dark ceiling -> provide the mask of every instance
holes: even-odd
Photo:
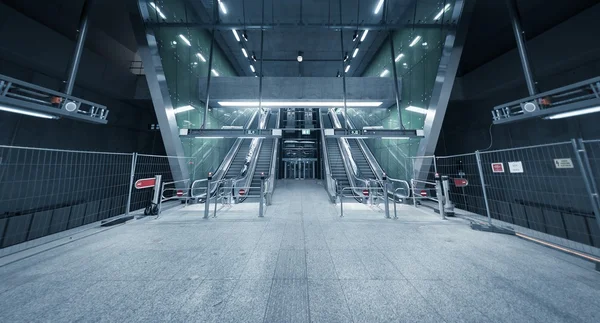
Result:
[[[265,32],[265,56],[264,75],[302,76],[334,76],[341,68],[341,63],[330,61],[338,58],[347,51],[351,55],[356,43],[352,41],[353,31],[344,32],[344,50],[342,51],[338,32],[321,29],[305,30],[280,29]],[[459,75],[465,74],[515,48],[515,44],[505,0],[477,0],[459,70]],[[265,0],[265,23],[340,23],[339,0]],[[535,0],[517,0],[527,38],[532,38],[557,25],[598,2],[597,0],[564,0],[557,1]],[[3,2],[47,26],[70,38],[74,38],[83,1],[65,0],[2,0]],[[131,27],[130,14],[136,12],[136,0],[95,0],[92,15],[92,28],[103,32],[131,51],[136,52],[137,48]],[[262,19],[262,0],[225,0],[228,13],[220,16],[224,23],[260,24]],[[382,17],[373,13],[378,0],[342,0],[342,23],[379,23]],[[386,36],[385,32],[370,31],[352,65],[349,75],[359,75],[381,45]],[[230,31],[220,31],[218,42],[240,73],[251,76],[247,61]],[[410,7],[414,0],[389,0],[388,21],[397,22]],[[212,10],[213,0],[185,0],[190,7],[203,12],[205,18]],[[249,41],[245,44],[249,50],[260,52],[260,31],[248,31]],[[304,51],[305,62],[301,64],[295,61],[298,51]],[[421,3],[437,3],[437,0],[417,0]],[[87,45],[91,47],[96,40],[90,37]],[[156,0],[167,3],[175,0]]]

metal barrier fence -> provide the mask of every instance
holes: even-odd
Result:
[[[450,156],[436,157],[438,173],[451,177],[450,200],[460,209],[508,223],[586,245],[600,247],[600,223],[598,219],[600,206],[597,189],[600,172],[600,141],[590,141],[575,140],[568,142]]]
[[[106,153],[4,146],[0,146],[0,248],[3,248],[122,214],[126,212],[126,203],[128,196],[133,154]]]

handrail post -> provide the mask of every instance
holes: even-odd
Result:
[[[259,217],[264,217],[264,205],[263,207],[264,199],[264,190],[265,178],[264,173],[261,173],[260,187],[259,202]]]
[[[207,179],[207,186],[206,191],[205,202],[204,219],[208,219],[209,215],[210,203],[210,193],[211,187],[212,173],[209,173]]]
[[[133,185],[134,183],[135,171],[137,160],[137,153],[133,153],[132,156],[132,161],[130,175],[130,180],[129,191],[127,200],[126,211],[126,215],[129,215],[130,211],[130,207],[132,195]]]
[[[340,207],[341,213],[340,217],[343,217],[344,216],[343,205],[343,187],[342,190],[341,190],[339,195],[340,203]]]
[[[219,194],[220,195],[222,196],[223,195],[218,193],[220,192],[216,192],[214,208],[213,218],[216,218],[217,214],[217,206]]]
[[[388,183],[386,174],[384,173],[382,178],[383,180],[384,186],[383,184],[384,194],[385,213],[385,216],[388,220],[390,217],[389,212],[389,208],[388,189]]]
[[[438,206],[440,214],[444,220],[446,219],[444,210],[443,195],[443,191],[440,177],[438,173],[436,173],[435,176],[435,185],[436,193],[438,201]]]

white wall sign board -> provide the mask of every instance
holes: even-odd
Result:
[[[524,171],[523,166],[521,161],[514,161],[512,162],[508,162],[509,169],[510,173],[524,173]]]
[[[574,168],[573,162],[572,162],[571,158],[563,158],[559,159],[554,159],[554,163],[556,168],[559,169],[570,169]]]
[[[492,163],[491,165],[493,173],[504,173],[504,168],[503,163]]]

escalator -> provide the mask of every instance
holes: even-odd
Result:
[[[377,177],[364,154],[357,141],[359,139],[347,139],[349,145],[352,157],[360,172],[360,173],[364,179],[369,179],[373,180],[378,178]]]
[[[327,150],[330,168],[332,177],[337,181],[339,187],[343,188],[351,186],[349,181],[343,161],[339,146],[336,139],[330,138],[326,139],[327,143]]]
[[[246,162],[246,158],[249,152],[250,146],[252,139],[243,139],[238,150],[227,171],[224,176],[225,179],[232,179],[237,177],[241,174],[242,169]]]
[[[256,164],[250,187],[254,188],[249,190],[248,196],[258,196],[260,191],[256,188],[260,187],[261,179],[261,174],[268,176],[270,171],[273,151],[274,141],[276,139],[262,139],[262,143],[261,147]],[[277,119],[272,115],[270,119]]]

